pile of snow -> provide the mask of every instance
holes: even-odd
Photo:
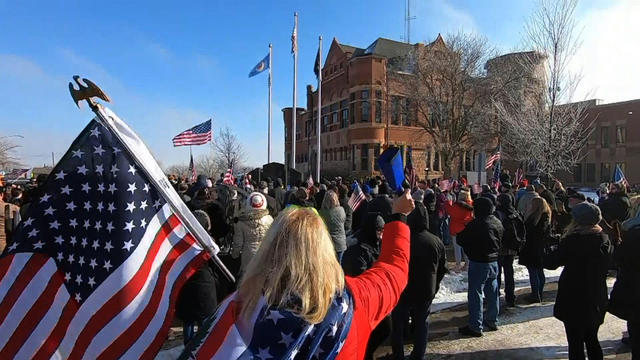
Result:
[[[432,311],[438,311],[467,302],[468,279],[466,270],[458,272],[450,271],[450,273],[445,275],[441,283],[440,288],[433,302]],[[517,261],[514,265],[514,277],[516,290],[522,288],[530,286],[529,281],[529,276],[526,267],[517,264]],[[545,270],[545,274],[548,282],[557,281],[557,280],[563,268],[559,268],[555,270]],[[504,287],[504,281],[502,286]]]

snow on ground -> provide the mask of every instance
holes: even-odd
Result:
[[[432,308],[432,312],[443,310],[466,302],[468,285],[466,271],[460,272],[449,271],[451,272],[445,275],[441,283],[440,288],[433,302]],[[514,263],[514,277],[516,290],[530,286],[528,272],[526,267]],[[562,270],[562,267],[555,270],[545,270],[545,274],[548,282],[557,281]]]

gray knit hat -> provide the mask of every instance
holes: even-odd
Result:
[[[210,230],[211,226],[210,218],[206,212],[202,210],[195,210],[193,213],[194,216],[203,227],[208,231]]]
[[[600,210],[598,206],[588,202],[583,202],[576,205],[572,207],[571,214],[573,219],[577,224],[582,225],[595,225],[599,223],[602,219]]]
[[[424,191],[421,189],[417,189],[417,190],[413,192],[412,197],[414,201],[416,201],[420,202],[424,201]]]

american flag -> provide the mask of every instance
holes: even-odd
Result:
[[[524,178],[524,171],[522,165],[520,165],[516,171],[515,176],[515,183],[519,185],[520,183]]]
[[[235,182],[235,178],[233,175],[233,171],[232,169],[228,169],[224,176],[223,181],[224,184],[233,185]]]
[[[168,183],[156,179],[160,169],[142,142],[118,117],[107,109],[110,120],[129,132],[121,137],[101,122],[93,120],[79,135],[43,185],[41,197],[34,199],[14,235],[14,241],[0,258],[0,341],[0,359],[104,358],[152,359],[163,344],[172,321],[176,298],[183,283],[207,257],[180,219],[186,219],[191,225],[195,218],[174,213],[177,196]],[[140,141],[133,156],[128,150],[132,141]],[[140,159],[145,159],[145,171],[140,166]],[[157,188],[152,184],[164,184]]]
[[[407,181],[410,186],[410,189],[413,190],[416,186],[417,181],[416,174],[415,170],[412,164],[412,150],[408,150],[406,157],[407,158],[405,167],[404,172],[405,176],[405,180]]]
[[[191,155],[190,157],[189,172],[191,176],[191,182],[194,183],[196,182],[197,178],[197,174],[192,154]]]
[[[322,322],[315,324],[307,323],[292,312],[269,306],[262,296],[247,322],[238,316],[240,304],[237,293],[230,295],[219,307],[214,315],[205,320],[197,335],[188,345],[178,359],[220,359],[229,360],[252,359],[335,359],[344,344],[349,331],[353,315],[353,303],[350,292],[346,291],[339,295],[335,295],[327,314]]]
[[[357,181],[354,181],[352,188],[353,192],[348,201],[348,205],[352,208],[353,211],[356,211],[357,209],[366,198],[359,185]]]
[[[619,164],[616,164],[616,166],[614,174],[614,183],[618,183],[623,185],[624,186],[628,188],[629,184]]]
[[[297,53],[297,24],[298,26],[297,19],[297,13],[295,16],[294,25],[291,37],[291,43],[292,41],[291,49],[291,53],[293,54]]]
[[[501,167],[501,163],[502,162],[498,161],[494,169],[493,177],[492,181],[493,185],[496,189],[499,189],[500,187],[500,181]]]
[[[500,160],[501,158],[501,145],[498,145],[493,155],[488,158],[485,166],[485,170],[487,170],[492,167],[495,162]]]
[[[314,181],[312,175],[309,175],[309,176],[306,182],[307,186],[308,189],[312,188],[314,185]]]
[[[211,119],[208,120],[189,129],[184,131],[177,135],[173,139],[173,143],[174,147],[180,146],[191,145],[200,145],[205,144],[212,139],[211,123]]]

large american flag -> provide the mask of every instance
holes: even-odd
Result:
[[[32,202],[23,221],[15,232],[14,241],[0,258],[0,334],[0,359],[88,358],[93,359],[152,359],[164,342],[172,320],[176,296],[182,285],[207,256],[180,219],[192,222],[191,218],[176,215],[167,201],[175,201],[168,194],[169,185],[156,188],[153,184],[165,184],[150,179],[119,139],[128,143],[135,133],[126,133],[127,139],[117,136],[100,122],[93,120],[80,134],[43,185],[42,196]],[[152,159],[145,146],[144,150],[136,149],[136,153],[145,152]],[[109,112],[112,122],[116,115]]]
[[[501,147],[499,144],[498,146],[493,154],[488,158],[486,162],[485,169],[486,170],[490,169],[494,164],[495,162],[500,160],[501,158]]]
[[[354,181],[352,188],[353,192],[348,201],[348,205],[350,206],[353,211],[356,211],[357,209],[366,198],[359,185],[357,181]]]
[[[200,145],[205,144],[212,139],[211,123],[211,119],[208,120],[189,129],[184,131],[177,135],[173,139],[173,143],[174,147],[180,146],[191,145]]]

